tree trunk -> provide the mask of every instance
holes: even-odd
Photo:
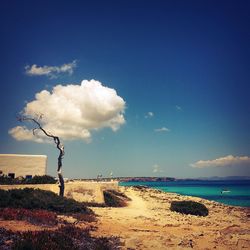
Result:
[[[60,141],[58,137],[57,142],[57,148],[59,149],[60,153],[58,159],[58,167],[57,171],[58,173],[59,189],[60,189],[59,191],[59,195],[63,197],[64,195],[64,190],[65,186],[64,185],[64,181],[62,173],[62,159],[64,154],[64,150],[62,146],[60,145]]]
[[[59,187],[59,195],[63,197],[64,195],[64,188],[65,188],[64,184],[64,180],[62,174],[58,172]]]
[[[33,133],[35,136],[35,131],[38,129],[42,131],[47,137],[53,138],[54,141],[58,150],[59,150],[58,163],[57,174],[58,172],[59,190],[59,195],[63,197],[64,195],[64,190],[65,188],[64,181],[62,173],[62,161],[64,154],[64,147],[61,143],[59,137],[52,134],[46,131],[36,119],[23,116],[17,118],[20,122],[27,121],[29,121],[34,123],[38,126],[37,127],[33,129]],[[40,115],[39,119],[43,118],[42,117],[42,115]]]

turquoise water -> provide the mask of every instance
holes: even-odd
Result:
[[[182,195],[186,195],[200,197],[206,199],[211,200],[230,205],[246,207],[250,207],[250,180],[242,180],[228,181],[230,180],[222,181],[193,181],[179,181],[157,182],[122,182],[118,185],[125,186],[129,186],[142,185],[161,190],[165,192],[177,193]],[[224,190],[227,192],[221,192]]]

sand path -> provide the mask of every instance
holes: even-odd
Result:
[[[123,245],[121,249],[153,249],[157,250],[166,249],[223,249],[227,250],[234,249],[250,249],[250,227],[249,210],[231,207],[193,197],[186,197],[173,194],[168,194],[152,190],[146,190],[142,191],[131,188],[125,188],[123,191],[131,200],[128,207],[120,208],[95,208],[93,209],[98,216],[97,230],[93,234],[99,236],[103,235],[108,236],[112,235],[120,237]],[[200,217],[175,213],[169,210],[171,200],[190,199],[203,202],[209,208],[210,214],[206,217]]]

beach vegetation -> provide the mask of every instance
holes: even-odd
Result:
[[[207,216],[209,212],[207,208],[204,204],[198,202],[192,201],[172,201],[170,208],[171,211],[173,211],[184,214],[188,214],[200,216]]]
[[[57,218],[57,214],[54,212],[38,209],[40,210],[33,210],[21,208],[2,208],[4,209],[0,209],[0,218],[4,220],[24,220],[29,222],[33,224],[44,225],[54,226],[58,223]]]
[[[50,191],[41,190],[39,189],[26,188],[22,189],[0,190],[0,208],[4,208],[8,207],[13,208],[38,209],[43,209],[55,212],[64,213],[78,213],[93,214],[93,212],[83,204],[72,199],[65,198],[58,195]]]
[[[54,177],[48,175],[45,175],[41,176],[34,176],[33,178],[29,179],[24,179],[24,184],[56,184],[57,182]]]
[[[148,189],[148,187],[143,185],[137,185],[133,186],[133,188],[139,190],[144,191]]]
[[[104,190],[103,195],[104,193],[104,197],[105,205],[111,207],[123,207],[127,206],[127,203],[130,199],[124,194],[115,190]]]
[[[54,177],[48,175],[44,175],[42,176],[34,176],[34,177],[29,179],[27,178],[23,178],[17,177],[19,178],[14,178],[14,179],[7,176],[0,176],[0,185],[11,185],[28,184],[54,184],[57,182]]]
[[[13,232],[9,230],[3,229],[0,228],[0,240],[1,246],[6,247],[5,249],[9,249],[10,245],[12,250],[25,250],[29,249],[44,250],[53,249],[57,250],[76,249],[97,249],[104,250],[119,249],[120,241],[117,237],[102,237],[98,238],[90,235],[90,229],[82,229],[77,227],[73,225],[68,225],[55,230],[32,231],[20,232]]]

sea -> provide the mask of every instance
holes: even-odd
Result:
[[[174,180],[176,181],[152,182],[120,182],[119,185],[122,186],[136,186],[141,185],[156,189],[161,190],[165,192],[175,193],[185,195],[199,197],[229,205],[245,207],[250,207],[250,180]]]

